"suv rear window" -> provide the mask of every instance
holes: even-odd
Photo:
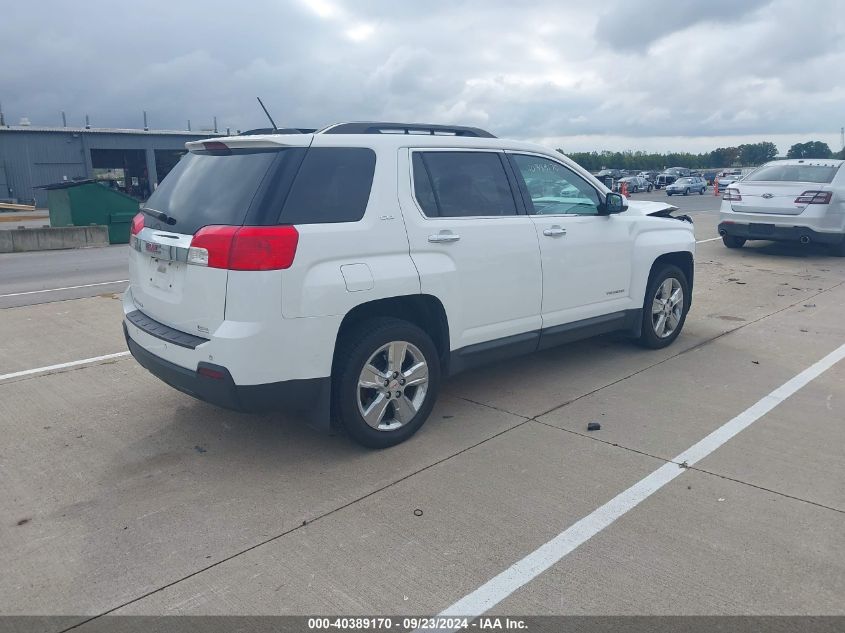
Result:
[[[839,167],[822,165],[776,165],[762,166],[744,179],[745,182],[754,181],[765,181],[769,182],[776,181],[822,183],[831,183]]]
[[[309,149],[295,179],[281,214],[280,222],[284,224],[299,224],[353,222],[362,219],[367,206],[373,181],[376,159],[374,151],[367,148],[327,148],[320,147]]]
[[[280,152],[275,151],[239,151],[230,155],[214,155],[189,153],[183,156],[146,202],[143,207],[165,213],[174,221],[164,227],[177,233],[192,234],[204,226],[217,224],[228,225],[241,225],[263,179]],[[147,218],[148,225],[155,220]]]

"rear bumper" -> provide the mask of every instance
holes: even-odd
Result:
[[[282,410],[304,414],[312,425],[328,430],[329,425],[331,377],[293,380],[255,385],[236,385],[230,373],[225,367],[199,361],[196,371],[179,366],[151,353],[131,338],[125,322],[122,327],[129,350],[138,363],[171,387],[196,398],[221,407],[238,411],[255,412]],[[221,377],[215,378],[199,373],[202,368],[217,372]]]
[[[782,226],[765,223],[752,223],[720,222],[718,226],[719,235],[727,235],[750,240],[790,241],[799,242],[802,237],[808,237],[812,243],[829,244],[837,244],[843,241],[844,236],[840,233],[819,232],[807,227],[797,226]]]

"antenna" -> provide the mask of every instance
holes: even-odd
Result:
[[[66,115],[65,111],[61,111],[62,123],[63,127],[67,127]]]
[[[845,127],[841,127],[840,132],[840,141],[842,150],[845,150]]]
[[[144,131],[148,131],[149,130],[146,110],[143,110],[143,115]]]
[[[268,111],[266,107],[264,105],[260,97],[256,97],[261,107],[269,120],[270,121],[274,131],[278,131],[278,128]]]
[[[2,108],[2,103],[0,103],[0,127],[5,126],[5,122],[3,113]]]

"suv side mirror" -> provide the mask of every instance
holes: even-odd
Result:
[[[608,215],[621,213],[627,209],[623,196],[617,193],[611,193],[606,193],[605,202],[599,209],[600,215]]]

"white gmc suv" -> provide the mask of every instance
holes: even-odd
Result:
[[[310,134],[268,134],[220,138],[187,144],[188,151],[135,217],[131,232],[130,286],[124,297],[124,331],[129,348],[138,362],[174,388],[217,405],[240,410],[282,409],[305,414],[312,423],[327,430],[334,423],[366,447],[387,447],[407,439],[421,427],[432,410],[442,379],[473,366],[611,331],[625,331],[651,349],[667,346],[680,334],[692,298],[694,237],[689,218],[672,218],[673,206],[646,202],[629,203],[561,154],[529,143],[500,139],[476,128],[387,123],[345,123]]]

